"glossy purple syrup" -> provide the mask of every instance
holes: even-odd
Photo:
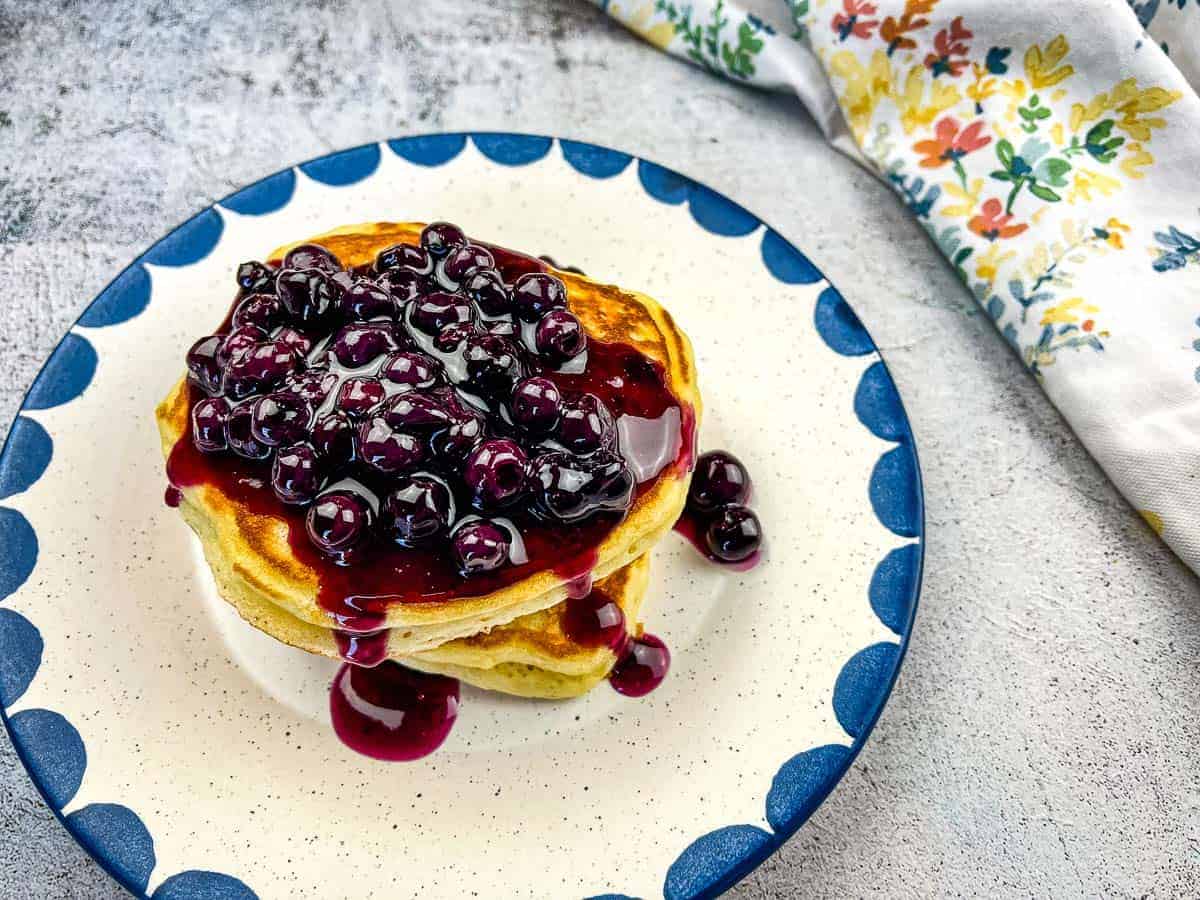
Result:
[[[605,646],[617,653],[627,641],[625,616],[619,604],[611,597],[599,590],[594,590],[583,597],[566,600],[561,622],[565,636],[574,643],[588,647]]]
[[[283,504],[272,489],[272,461],[245,458],[229,452],[201,453],[187,434],[175,445],[168,461],[168,478],[174,487],[212,483],[249,513],[273,517],[287,523],[289,546],[297,560],[318,574],[318,601],[342,629],[354,632],[378,630],[391,604],[433,602],[454,597],[483,596],[548,568],[569,582],[572,594],[585,595],[590,589],[590,565],[572,564],[594,550],[625,516],[621,509],[594,512],[579,521],[555,521],[522,504],[498,510],[519,533],[527,561],[463,577],[445,534],[453,531],[453,522],[429,545],[400,546],[392,542],[390,524],[373,514],[369,536],[351,552],[335,558],[317,549],[306,530],[304,504]],[[569,372],[540,366],[535,359],[528,361],[533,373],[552,380],[565,394],[593,393],[612,413],[617,433],[631,445],[621,455],[635,477],[630,504],[650,489],[664,470],[687,471],[693,462],[695,418],[689,406],[679,404],[666,387],[662,367],[627,345],[589,340],[583,370]],[[336,464],[326,484],[347,476],[358,481],[360,488],[382,500],[394,486],[396,478],[355,462]],[[499,277],[508,285],[529,273],[545,272],[544,265],[526,256],[488,245]],[[441,471],[453,484],[457,519],[472,512],[471,497],[456,487],[460,474],[439,461],[432,471]],[[204,390],[189,384],[189,409],[205,396]],[[488,422],[504,436],[506,426],[491,413]],[[369,267],[359,267],[354,277],[369,273]],[[229,318],[218,332],[228,331]]]
[[[610,684],[617,692],[630,697],[640,697],[649,693],[659,686],[668,673],[670,665],[670,652],[662,640],[650,633],[629,640],[621,657],[609,675]]]
[[[376,666],[383,662],[387,657],[389,629],[365,632],[356,632],[334,629],[334,635],[341,658],[348,663],[368,668]]]
[[[442,744],[451,730],[458,715],[460,689],[457,679],[417,672],[388,660],[371,669],[346,663],[340,668],[333,681],[330,694],[330,716],[335,733],[350,748],[366,756],[385,761],[412,761],[430,754]]]

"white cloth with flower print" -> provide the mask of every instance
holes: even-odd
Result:
[[[774,10],[752,0],[762,18],[726,0],[596,0],[608,13],[657,46],[733,80],[798,94],[830,139],[892,186],[1123,494],[1192,569],[1200,573],[1200,99],[1188,78],[1200,74],[1200,0],[1008,0],[781,0]]]

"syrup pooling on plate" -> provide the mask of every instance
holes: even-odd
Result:
[[[534,259],[469,241],[454,226],[438,222],[424,230],[420,245],[398,245],[380,252],[374,265],[347,272],[325,249],[309,244],[290,250],[278,268],[249,262],[238,269],[239,299],[218,334],[199,340],[188,354],[192,432],[176,445],[167,466],[171,485],[213,484],[252,511],[287,521],[291,551],[319,578],[318,600],[343,627],[355,632],[384,617],[388,604],[484,595],[596,548],[667,467],[691,465],[693,414],[668,391],[661,366],[630,346],[590,339],[567,307],[565,286]]]
[[[457,679],[417,672],[390,661],[385,661],[374,668],[345,664],[337,671],[330,692],[330,716],[335,733],[350,748],[367,756],[386,761],[411,761],[427,755],[437,749],[450,733],[458,714],[460,688]]]

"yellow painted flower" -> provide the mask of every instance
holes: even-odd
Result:
[[[1018,109],[1030,93],[1028,86],[1024,80],[1020,79],[1002,81],[999,87],[999,93],[1008,98],[1010,102],[1004,113],[1005,118],[1011,121],[1016,118]]]
[[[1072,186],[1068,191],[1066,197],[1068,203],[1074,204],[1080,201],[1089,202],[1097,195],[1104,196],[1110,196],[1119,190],[1123,186],[1120,180],[1107,174],[1084,168],[1079,168],[1073,173]]]
[[[978,63],[972,63],[973,81],[966,89],[966,96],[976,103],[980,104],[999,90],[998,79],[993,76],[989,75],[987,68],[983,65]]]
[[[985,252],[979,255],[975,261],[975,274],[990,285],[996,280],[999,267],[1015,257],[1017,252],[1013,250],[1002,250],[1002,245],[998,243],[992,243]]]
[[[1024,57],[1025,74],[1035,90],[1055,85],[1074,74],[1074,68],[1070,64],[1060,65],[1069,53],[1069,45],[1064,35],[1060,34],[1048,43],[1044,49],[1035,44],[1028,49]]]
[[[916,129],[929,126],[940,114],[956,105],[961,100],[961,94],[955,84],[937,79],[933,79],[926,98],[926,68],[922,65],[912,67],[905,79],[903,88],[895,98],[900,114],[901,124],[905,134],[910,134]]]
[[[1146,114],[1158,111],[1180,99],[1182,93],[1157,87],[1139,88],[1134,78],[1128,78],[1114,85],[1110,91],[1099,93],[1086,103],[1073,103],[1069,116],[1071,130],[1078,130],[1082,124],[1100,119],[1107,112],[1112,111],[1115,115],[1115,127],[1125,132],[1136,141],[1149,141],[1153,129],[1165,127],[1166,120],[1160,116],[1147,116]]]
[[[1126,153],[1120,163],[1120,169],[1128,178],[1139,179],[1144,177],[1143,169],[1153,164],[1155,158],[1138,143],[1131,143],[1126,146]]]
[[[1124,249],[1124,242],[1121,232],[1129,232],[1131,227],[1114,217],[1110,217],[1103,228],[1096,228],[1093,232],[1097,238],[1101,239],[1108,245],[1117,249]]]
[[[645,40],[660,49],[665,50],[674,39],[674,27],[670,21],[652,22],[654,15],[654,3],[645,3],[632,12],[625,13],[615,4],[611,4],[608,9],[610,15],[638,34]]]
[[[875,110],[881,99],[891,95],[893,74],[890,62],[884,50],[878,50],[872,55],[869,66],[865,66],[851,51],[843,50],[833,55],[829,62],[830,72],[845,82],[839,100],[856,141],[861,143],[869,128]]]
[[[952,217],[969,217],[978,205],[984,186],[984,179],[978,178],[970,181],[966,189],[956,181],[944,181],[941,186],[948,197],[961,201],[957,204],[942,206],[939,211],[941,215]]]
[[[1091,332],[1094,328],[1094,320],[1088,315],[1099,311],[1099,307],[1088,303],[1083,297],[1077,296],[1065,300],[1058,304],[1045,310],[1039,324],[1043,326],[1059,324],[1080,324],[1082,315],[1081,329],[1086,332]]]

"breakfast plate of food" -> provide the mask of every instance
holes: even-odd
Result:
[[[0,460],[0,712],[19,755],[45,799],[76,839],[129,891],[156,899],[300,897],[705,897],[723,892],[797,830],[844,775],[882,710],[904,655],[920,590],[924,504],[913,436],[893,381],[852,307],[797,248],[738,204],[669,168],[593,144],[518,133],[433,134],[356,147],[268,176],[197,214],[138,257],[88,307],[31,386]]]

